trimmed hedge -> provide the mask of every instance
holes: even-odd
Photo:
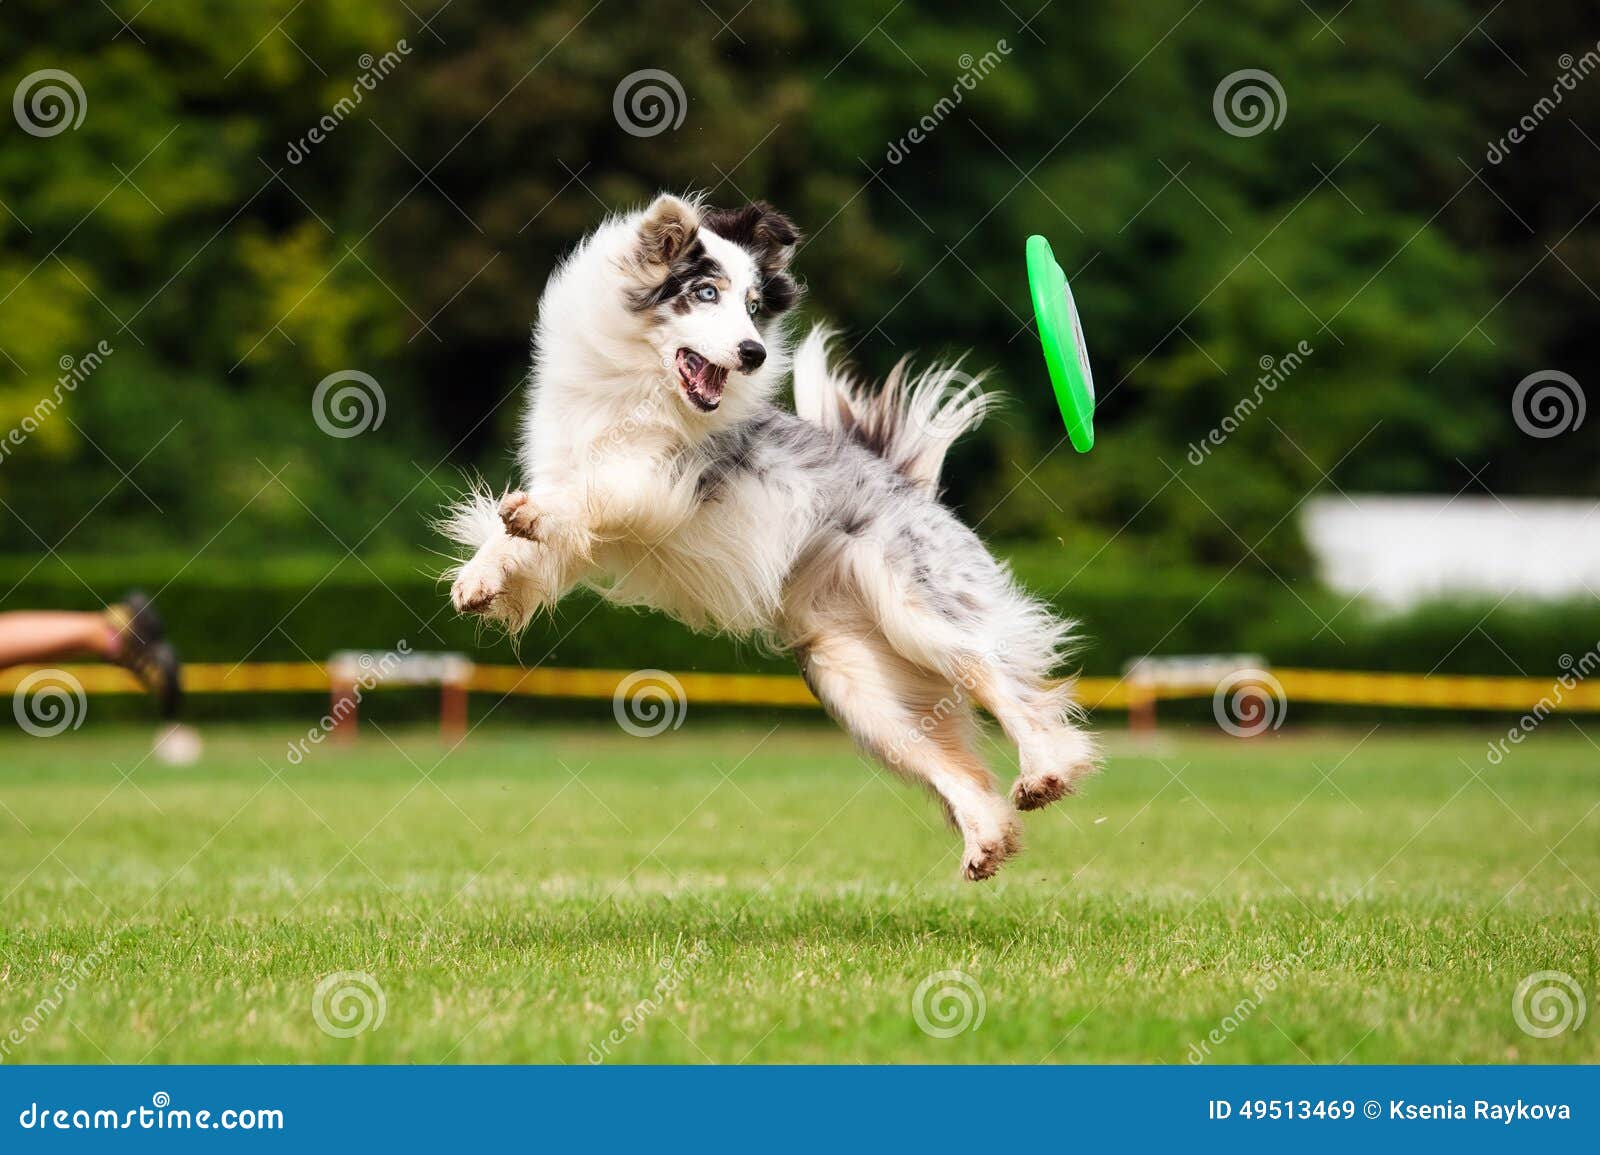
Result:
[[[533,625],[518,645],[454,616],[431,557],[401,558],[264,557],[253,563],[164,556],[0,561],[0,608],[83,608],[137,586],[155,594],[184,657],[196,661],[322,660],[339,648],[390,649],[404,638],[415,650],[459,650],[485,662],[594,667],[724,671],[791,671],[790,660],[733,638],[697,636],[661,615],[612,607],[579,593]],[[1579,655],[1600,643],[1600,603],[1439,603],[1405,614],[1383,614],[1311,585],[1288,586],[1254,574],[1138,565],[1136,558],[1102,559],[1081,571],[1059,548],[1032,545],[1005,551],[1023,583],[1083,624],[1082,668],[1089,674],[1118,674],[1127,658],[1144,653],[1258,652],[1276,665],[1347,669],[1554,676],[1562,654]]]

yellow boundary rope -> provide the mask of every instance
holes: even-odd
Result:
[[[1391,673],[1274,668],[1271,672],[1289,701],[1442,709],[1534,710],[1600,711],[1600,684],[1561,685],[1553,679]],[[607,699],[634,671],[475,665],[466,689],[474,692],[546,698]],[[330,692],[330,679],[325,665],[307,662],[269,663],[190,663],[184,667],[185,687],[191,693]],[[801,678],[791,675],[685,673],[674,675],[690,701],[711,705],[814,707],[818,704]],[[1139,685],[1118,678],[1084,677],[1077,682],[1078,697],[1090,708],[1124,709],[1142,699],[1168,700],[1211,697],[1210,689],[1192,686]],[[126,694],[143,692],[129,672],[107,665],[60,666],[89,694]],[[9,694],[38,667],[0,671],[0,692]]]

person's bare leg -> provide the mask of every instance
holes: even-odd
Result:
[[[19,664],[47,661],[76,656],[112,660],[118,656],[119,647],[117,631],[102,613],[55,611],[17,611],[0,614],[0,668]]]

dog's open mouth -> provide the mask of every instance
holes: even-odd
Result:
[[[676,354],[676,365],[685,394],[693,405],[704,413],[714,411],[720,404],[729,370],[722,366],[714,364],[698,353],[688,348],[679,348]]]

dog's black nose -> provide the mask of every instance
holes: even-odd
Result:
[[[766,349],[760,342],[752,340],[743,340],[738,346],[738,350],[741,371],[750,372],[760,367],[766,359]]]

